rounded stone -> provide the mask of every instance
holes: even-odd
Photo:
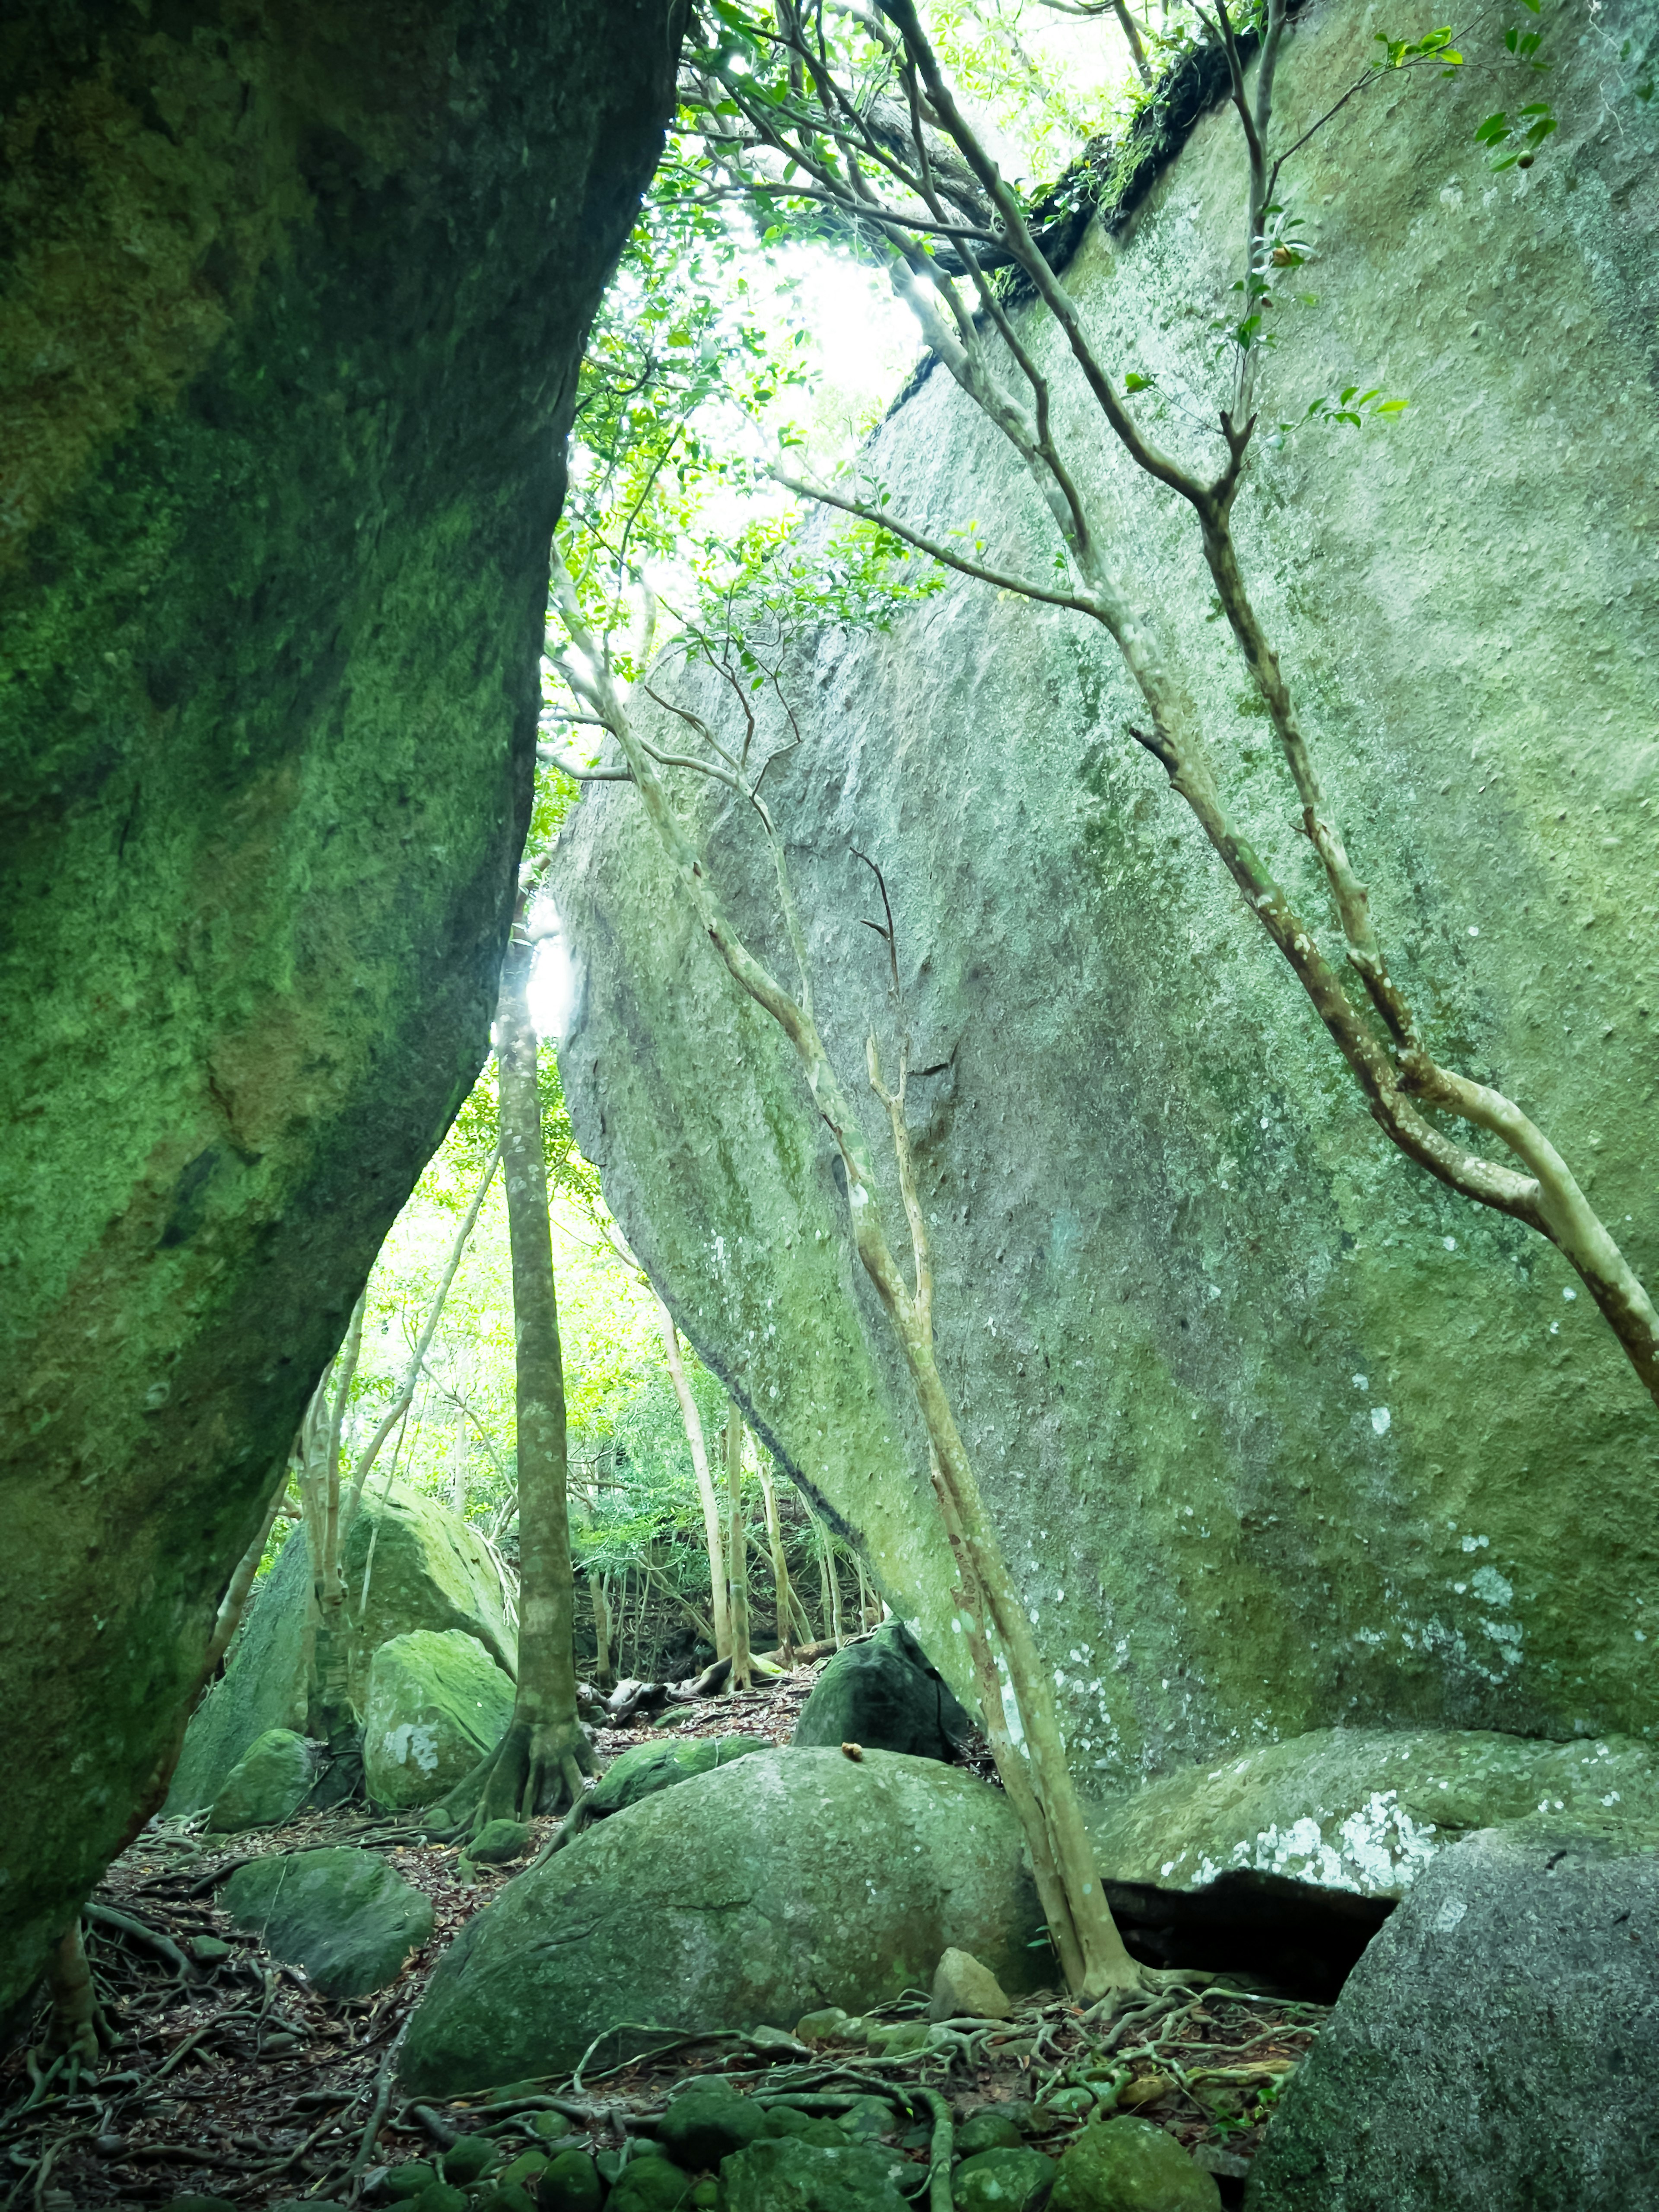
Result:
[[[1152,2123],[1130,2117],[1091,2124],[1060,2158],[1049,2203],[1049,2212],[1220,2212],[1220,2197],[1214,2178],[1198,2168],[1170,2136]]]
[[[1031,2148],[1004,2146],[986,2149],[965,2159],[952,2176],[952,2202],[957,2212],[1039,2212],[1048,2202],[1057,2171],[1056,2161]]]

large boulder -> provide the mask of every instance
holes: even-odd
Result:
[[[234,1871],[222,1892],[223,1907],[237,1925],[258,1935],[276,1958],[301,1967],[323,1996],[336,2000],[364,1996],[395,1980],[410,1955],[430,1940],[435,1921],[432,1903],[374,1853],[344,1846],[258,1857]]]
[[[906,2212],[907,2201],[897,2185],[915,2172],[903,2159],[869,2144],[814,2145],[789,2137],[757,2142],[720,2161],[719,2202],[724,2212]]]
[[[501,1740],[512,1720],[514,1686],[477,1639],[460,1631],[417,1631],[393,1638],[376,1652],[371,1667],[364,1719],[363,1753],[365,1785],[373,1802],[394,1809],[432,1802],[469,1774]]]
[[[22,1992],[112,1853],[160,1800],[227,1579],[254,1533],[317,1376],[340,1340],[374,1255],[484,1057],[531,801],[550,540],[582,338],[662,143],[684,10],[676,0],[369,0],[357,7],[109,9],[88,0],[23,0],[7,10],[0,116],[7,165],[0,346],[1,814],[3,817],[0,1090],[0,1484],[8,1502],[0,1575],[0,1685],[32,1747],[9,1775],[0,1908],[0,2018]]]
[[[316,1775],[316,1759],[312,1743],[295,1731],[276,1728],[259,1735],[233,1767],[213,1801],[207,1824],[210,1832],[231,1834],[258,1827],[279,1826],[292,1816],[309,1792]]]
[[[850,1740],[863,1747],[948,1761],[971,1729],[969,1717],[911,1632],[897,1620],[884,1623],[872,1636],[838,1652],[823,1669],[800,1713],[792,1741],[805,1747],[836,1746]]]
[[[1605,1841],[1552,1832],[1550,1814],[1471,1837],[1433,1861],[1350,1976],[1329,2022],[1285,2094],[1253,2166],[1245,2203],[1253,2212],[1483,2212],[1522,2206],[1560,2212],[1593,2206],[1652,2212],[1659,2203],[1652,2085],[1659,2075],[1659,1829],[1610,1820]]]
[[[1220,2195],[1213,2177],[1199,2168],[1164,2130],[1145,2119],[1125,2116],[1088,2126],[1060,2158],[1048,2203],[1051,2212],[1221,2212]]]
[[[516,1638],[506,1609],[499,1571],[477,1533],[437,1500],[398,1484],[370,1487],[351,1526],[343,1552],[343,1573],[348,1592],[348,1691],[360,1712],[366,1707],[371,1664],[381,1644],[413,1631],[460,1631],[478,1642],[510,1674],[516,1667]],[[184,1813],[211,1800],[225,1774],[253,1738],[270,1727],[303,1727],[306,1711],[307,1620],[312,1577],[304,1528],[295,1526],[258,1589],[223,1675],[205,1694],[191,1718],[166,1805],[170,1813]]]
[[[1131,726],[1145,709],[1098,626],[960,577],[884,633],[806,635],[759,734],[826,1044],[882,1169],[895,1242],[904,1235],[884,1115],[866,1079],[866,1039],[912,1038],[908,1104],[932,1244],[939,1359],[1082,1776],[1103,1794],[1322,1728],[1467,1729],[1558,1739],[1641,1733],[1652,1718],[1634,1635],[1659,1616],[1659,1547],[1637,1540],[1659,1486],[1659,1420],[1594,1304],[1550,1244],[1454,1195],[1386,1143],[1315,1012]],[[1261,371],[1262,428],[1356,380],[1413,400],[1397,423],[1255,445],[1237,510],[1243,557],[1387,945],[1440,1049],[1525,1100],[1638,1261],[1659,1251],[1659,1177],[1653,1173],[1653,735],[1659,716],[1650,597],[1659,430],[1650,363],[1659,299],[1659,172],[1641,89],[1651,0],[1556,15],[1549,98],[1562,126],[1533,169],[1488,177],[1474,139],[1491,99],[1476,70],[1346,110],[1302,155],[1317,307],[1288,304]],[[561,1063],[576,1132],[630,1241],[686,1333],[791,1472],[826,1502],[965,1703],[972,1687],[914,1397],[884,1316],[849,1249],[844,1181],[789,1043],[734,985],[673,880],[630,786],[589,794],[559,842],[552,885],[578,972]],[[1204,728],[1225,806],[1342,957],[1290,790],[1182,504],[1138,476],[1037,312],[1018,308],[1080,477]],[[1235,113],[1207,113],[1134,210],[1090,228],[1066,276],[1103,360],[1176,394],[1214,392],[1211,319],[1236,276],[1245,161]],[[1059,541],[1012,451],[937,367],[888,412],[865,458],[893,514],[942,539],[980,517],[994,562],[1042,576]],[[710,877],[749,942],[793,978],[767,840],[726,791],[685,783]],[[1325,112],[1368,68],[1376,25],[1361,8],[1304,8],[1280,62],[1278,107],[1291,131]],[[893,1000],[865,854],[881,866],[896,924],[902,1017]],[[674,672],[676,701],[727,728],[720,684]],[[1154,434],[1198,437],[1172,404]],[[1550,583],[1516,598],[1516,561]]]
[[[1650,1745],[1620,1736],[1551,1742],[1487,1732],[1356,1729],[1322,1730],[1253,1750],[1214,1766],[1182,1770],[1125,1795],[1089,1820],[1099,1863],[1107,1881],[1155,1885],[1166,1890],[1202,1889],[1224,1876],[1249,1871],[1380,1898],[1398,1898],[1436,1856],[1474,1831],[1544,1811],[1565,1832],[1599,1832],[1613,1806],[1627,1819],[1659,1823],[1659,1756]]]
[[[968,1775],[932,1762],[876,1752],[854,1763],[836,1752],[787,1750],[751,1756],[644,1799],[517,1880],[469,1924],[440,1963],[404,2040],[400,2075],[410,2093],[448,2093],[570,2069],[593,2040],[620,2023],[655,2023],[676,2032],[792,2024],[810,2008],[838,2003],[856,2013],[928,1980],[941,1951],[954,1943],[984,1961],[1010,1991],[1028,1991],[1038,1971],[1033,1943],[1041,1918],[1016,1817],[1005,1796]]]

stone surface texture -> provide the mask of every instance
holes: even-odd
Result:
[[[720,2202],[724,2212],[901,2212],[907,2203],[897,2185],[914,2172],[906,2161],[875,2146],[854,2143],[836,2147],[812,2145],[793,2139],[760,2141],[720,2161]]]
[[[288,1729],[274,1728],[260,1735],[237,1761],[213,1800],[207,1825],[210,1831],[224,1835],[283,1823],[295,1813],[312,1786],[316,1770],[313,1747],[305,1737]]]
[[[1659,1825],[1659,1754],[1630,1737],[1586,1737],[1565,1744],[1487,1732],[1355,1729],[1323,1730],[1255,1750],[1213,1769],[1187,1770],[1146,1785],[1089,1820],[1102,1871],[1107,1881],[1151,1882],[1164,1888],[1197,1889],[1226,1872],[1247,1869],[1378,1896],[1398,1897],[1437,1853],[1485,1825],[1536,1815],[1581,1831],[1601,1832],[1625,1823]]]
[[[421,1948],[433,1935],[434,1917],[431,1901],[396,1874],[385,1859],[370,1851],[342,1846],[262,1856],[236,1869],[223,1887],[223,1907],[238,1925],[255,1930],[276,1958],[301,1967],[324,1996],[337,2000],[364,1996],[394,1981],[410,1952]]]
[[[458,1630],[416,1631],[383,1644],[374,1657],[364,1715],[364,1777],[371,1801],[392,1809],[432,1802],[467,1776],[494,1749],[511,1723],[514,1695],[513,1684],[477,1640]]]
[[[642,1743],[617,1756],[582,1801],[588,1817],[610,1816],[658,1792],[769,1747],[763,1741],[753,1736],[731,1735]]]
[[[1556,1831],[1542,1814],[1515,1827],[1481,1832],[1437,1858],[1348,1978],[1331,2020],[1285,2094],[1252,2169],[1245,2201],[1249,2212],[1485,2212],[1501,2205],[1554,2212],[1655,2212],[1659,2190],[1651,2087],[1659,2066],[1659,1827],[1648,1829],[1644,1849],[1626,1834],[1618,1851]]]
[[[1637,1638],[1659,1634],[1659,1550],[1648,1533],[1659,1456],[1655,1410],[1565,1261],[1529,1231],[1454,1197],[1388,1146],[1308,1003],[1127,726],[1138,710],[1111,647],[1079,617],[960,579],[880,636],[823,632],[783,678],[802,741],[769,769],[764,791],[787,847],[825,1041],[884,1161],[884,1117],[865,1084],[866,1037],[898,1050],[868,854],[891,895],[912,1060],[909,1114],[933,1252],[940,1363],[1059,1700],[1077,1771],[1102,1795],[1337,1725],[1595,1738],[1654,1729]],[[1473,133],[1496,100],[1486,76],[1418,77],[1351,102],[1286,172],[1316,249],[1266,372],[1265,424],[1356,381],[1411,401],[1397,422],[1261,446],[1237,511],[1242,554],[1395,965],[1449,1060],[1505,1086],[1555,1139],[1650,1284],[1659,1277],[1659,1185],[1655,1177],[1659,526],[1656,109],[1635,96],[1652,9],[1613,0],[1596,17],[1551,19],[1557,135],[1532,168],[1491,175]],[[578,973],[562,1066],[579,1136],[629,1237],[685,1332],[789,1468],[863,1545],[888,1598],[969,1700],[921,1434],[884,1323],[853,1256],[832,1154],[781,1034],[737,991],[675,893],[632,791],[603,785],[562,837],[554,884]],[[1132,472],[1052,333],[1028,312],[1021,326],[1054,379],[1056,424],[1200,708],[1229,805],[1324,936],[1335,938],[1290,786],[1212,592],[1190,514]],[[1154,375],[1202,416],[1243,216],[1237,120],[1210,112],[1121,234],[1089,233],[1066,280],[1113,371]],[[867,454],[896,514],[933,532],[979,525],[994,561],[1051,575],[1048,524],[996,434],[938,372],[889,415]],[[716,884],[757,951],[792,974],[763,840],[723,791],[683,783]],[[1278,98],[1288,129],[1312,121],[1367,69],[1376,24],[1338,0],[1310,0],[1285,52]],[[1149,394],[1152,432],[1195,456],[1200,430]],[[723,727],[720,697],[688,682],[676,694]]]
[[[599,1825],[508,1887],[465,1928],[437,1967],[403,2044],[399,2075],[410,2094],[448,2094],[573,2068],[595,2037],[621,2022],[657,2022],[673,2029],[789,2026],[815,2004],[860,2010],[927,1981],[942,1949],[953,1943],[982,1959],[1010,1991],[1024,1994],[1037,1978],[1032,1942],[1041,1919],[1015,1817],[1005,1796],[969,1776],[933,1762],[877,1753],[855,1764],[831,1750],[763,1752],[657,1794]]]
[[[1089,2126],[1061,2156],[1049,2203],[1053,2212],[1220,2212],[1221,2199],[1214,2178],[1198,2168],[1170,2136],[1151,2121],[1127,2116]]]
[[[821,1672],[800,1713],[792,1741],[802,1747],[837,1746],[850,1740],[862,1746],[948,1761],[972,1724],[943,1677],[902,1621],[885,1622],[867,1638],[836,1654]]]
[[[9,1038],[0,1073],[0,1397],[8,1539],[0,1566],[0,1680],[37,1747],[12,1778],[0,1910],[0,2013],[17,1996],[124,1836],[159,1803],[220,1598],[380,1243],[483,1059],[531,794],[548,546],[582,337],[660,147],[684,10],[677,0],[450,0],[112,9],[80,0],[27,0],[8,13],[0,104],[8,174],[0,339],[1,881],[0,985]]]
[[[993,1972],[975,1958],[959,1948],[949,1948],[943,1954],[933,1978],[929,2017],[935,2021],[969,2016],[994,2020],[1007,2019],[1012,2010],[1010,2001]]]
[[[957,2212],[1039,2212],[1048,2201],[1057,2169],[1055,2160],[1029,2147],[989,2148],[964,2158],[952,2174],[952,2201]]]
[[[516,1637],[505,1611],[500,1577],[477,1534],[438,1501],[385,1480],[368,1491],[343,1550],[343,1574],[349,1593],[348,1690],[359,1712],[365,1709],[373,1656],[388,1640],[416,1630],[460,1631],[478,1641],[510,1674],[516,1667]],[[296,1525],[256,1591],[224,1673],[192,1712],[166,1802],[169,1814],[185,1813],[210,1800],[224,1775],[256,1735],[273,1726],[303,1727],[306,1711],[307,1620],[312,1577],[305,1531]]]

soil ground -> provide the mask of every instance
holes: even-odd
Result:
[[[95,2078],[41,2070],[28,2056],[46,2020],[0,2065],[0,2212],[57,2212],[208,2194],[253,2211],[298,2199],[348,2204],[376,2193],[384,2168],[431,2152],[453,2130],[504,2124],[501,2113],[464,2104],[405,2106],[392,2089],[391,2050],[440,1955],[469,1917],[484,1907],[515,1869],[480,1869],[469,1882],[454,1845],[426,1841],[415,1815],[392,1820],[352,1807],[222,1841],[173,1824],[154,1826],[113,1865],[93,1901],[150,1930],[149,1941],[97,1918],[88,1922],[87,1948],[112,2042]],[[689,2072],[726,2072],[743,2086],[787,2090],[924,2083],[945,2095],[958,2118],[988,2103],[1035,2106],[1033,2142],[1060,2150],[1083,2121],[1048,2107],[1087,2102],[1079,2077],[1128,2069],[1118,2103],[1160,2124],[1216,2172],[1226,2202],[1236,2203],[1273,2097],[1323,2021],[1322,2008],[1218,1990],[1172,1991],[1153,2012],[1100,2027],[1063,1998],[1030,2004],[1003,2028],[975,2034],[951,2055],[878,2059],[861,2039],[813,2053],[761,2051],[730,2036],[592,2069],[579,2084],[548,2083],[592,2149],[617,2148],[625,2129]],[[331,2002],[229,1922],[215,1903],[220,1880],[249,1856],[327,1842],[376,1849],[434,1902],[434,1934],[391,1987],[363,2001]],[[746,1733],[787,1743],[814,1674],[805,1668],[757,1692],[671,1707],[676,1733]],[[602,1763],[657,1732],[643,1726],[596,1732]],[[901,2148],[925,2165],[929,2130],[921,2124],[900,2134]],[[921,1992],[879,2010],[889,2020],[921,2014]],[[526,2109],[505,2121],[533,2142],[536,2113]],[[983,1745],[969,1747],[963,1762],[994,1779]]]

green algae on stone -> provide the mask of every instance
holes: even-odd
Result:
[[[363,1719],[364,1781],[370,1800],[394,1810],[433,1802],[471,1772],[500,1741],[512,1718],[514,1694],[512,1683],[478,1641],[459,1630],[410,1632],[382,1645],[374,1656]]]
[[[991,2147],[964,2158],[952,2174],[952,2201],[957,2212],[1039,2212],[1048,2201],[1057,2171],[1056,2160],[1029,2147]]]
[[[212,1833],[232,1834],[258,1827],[279,1826],[291,1817],[310,1790],[315,1773],[315,1760],[310,1742],[294,1730],[275,1727],[258,1736],[233,1767],[214,1799],[206,1825]]]
[[[1130,2116],[1091,2124],[1061,2156],[1048,2202],[1051,2212],[1220,2212],[1221,2201],[1215,2179],[1197,2166],[1170,2135],[1152,2122]]]
[[[912,2177],[915,2170],[903,2160],[866,2143],[817,2148],[793,2138],[761,2140],[721,2161],[719,2202],[726,2212],[902,2212],[907,2200],[899,2193],[898,2182]]]
[[[620,2023],[655,2023],[671,2033],[793,2024],[810,1998],[865,2008],[926,1981],[941,1951],[952,1942],[985,1960],[1011,1992],[1031,1989],[1042,1970],[1032,1946],[1041,1920],[1017,1819],[1005,1796],[956,1768],[878,1752],[854,1764],[836,1752],[784,1750],[750,1755],[632,1805],[508,1885],[461,1933],[438,1965],[402,2044],[398,2075],[410,2094],[459,2094],[516,2078],[568,2072],[596,2039]]]
[[[665,1744],[646,1742],[629,1749],[614,1760],[582,1802],[589,1816],[611,1815],[665,1788],[730,1764],[735,1759],[770,1747],[755,1736],[733,1735],[719,1737],[690,1737]]]
[[[322,1995],[336,2000],[365,1996],[395,1980],[410,1954],[429,1941],[435,1923],[432,1903],[373,1853],[343,1846],[260,1857],[236,1869],[222,1891],[224,1908],[238,1926],[255,1931],[275,1957],[301,1967]]]

